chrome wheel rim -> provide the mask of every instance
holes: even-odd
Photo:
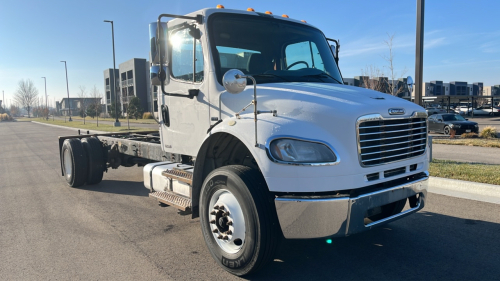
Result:
[[[229,191],[225,189],[220,189],[213,194],[210,200],[208,214],[210,229],[216,242],[222,250],[228,253],[236,253],[243,247],[245,240],[245,236],[246,230],[245,225],[245,221],[241,207],[235,196]]]
[[[63,158],[64,168],[66,178],[70,178],[72,174],[72,161],[70,151],[67,149],[65,149],[63,154]]]

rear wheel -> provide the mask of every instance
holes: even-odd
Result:
[[[62,160],[63,172],[64,176],[69,186],[73,187],[77,187],[81,186],[86,183],[87,177],[87,167],[88,163],[87,156],[82,145],[81,141],[78,139],[66,139],[62,146],[61,162]]]
[[[103,148],[101,143],[95,136],[90,138],[86,138],[82,139],[82,144],[87,156],[88,162],[88,176],[86,181],[88,185],[96,184],[102,181],[103,175],[105,168],[105,164],[103,152]]]
[[[276,212],[274,208],[274,200],[268,191],[263,177],[260,172],[245,166],[234,165],[219,168],[210,173],[203,184],[200,197],[200,220],[203,235],[208,248],[212,256],[221,267],[233,274],[242,276],[256,271],[271,261],[281,239]]]

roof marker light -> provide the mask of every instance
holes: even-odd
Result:
[[[268,11],[266,11],[265,14],[269,14],[272,15],[272,12]]]
[[[222,5],[219,4],[215,7],[218,9],[223,9],[226,8]]]
[[[287,18],[289,18],[289,16],[285,14],[283,14],[282,17]]]
[[[254,9],[249,7],[248,9],[247,7],[247,11],[255,12],[255,10]]]
[[[301,22],[308,23],[304,20],[301,20]]]

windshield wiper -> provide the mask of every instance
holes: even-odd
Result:
[[[323,73],[307,75],[303,75],[302,77],[315,77],[319,78],[323,76],[323,77],[326,76],[336,81],[337,83],[342,84],[344,84],[337,79],[327,73],[323,72]]]
[[[255,78],[256,77],[276,77],[288,82],[292,82],[291,81],[281,76],[280,76],[273,74],[257,74],[253,75],[250,75]]]

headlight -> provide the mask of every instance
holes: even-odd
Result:
[[[284,163],[293,164],[328,164],[334,164],[339,161],[335,154],[329,147],[324,144],[316,142],[305,141],[287,138],[280,138],[272,141],[268,147],[271,160]]]
[[[450,128],[461,128],[461,125],[457,124],[450,124],[450,126],[449,124]]]
[[[478,124],[473,125],[477,128],[478,128]]]

